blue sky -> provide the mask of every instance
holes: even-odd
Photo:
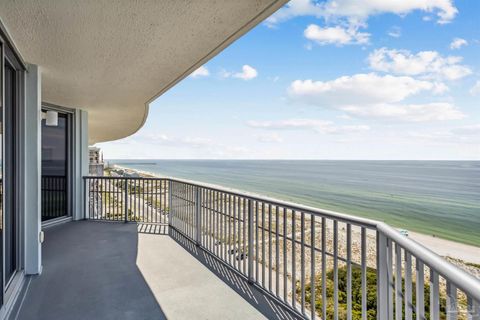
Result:
[[[480,159],[480,23],[478,17],[480,1],[426,0],[378,1],[339,0],[333,1],[296,0],[292,1],[154,102],[145,126],[134,135],[125,139],[99,144],[106,158],[117,159],[400,159]]]

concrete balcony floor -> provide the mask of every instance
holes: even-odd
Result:
[[[180,236],[169,237],[166,227],[133,224],[82,221],[68,223],[47,229],[43,249],[43,272],[41,276],[29,277],[27,292],[14,318],[23,319],[166,319],[297,319],[294,315],[261,291],[252,286],[243,278],[210,255]]]

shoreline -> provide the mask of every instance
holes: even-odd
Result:
[[[408,237],[430,250],[439,255],[446,258],[452,258],[449,260],[460,260],[465,263],[480,265],[480,247],[453,241],[413,231],[409,231]],[[132,172],[135,172],[141,176],[158,177],[165,178],[165,176],[141,170],[116,165],[111,167]],[[480,274],[480,266],[469,266],[473,268],[478,269]],[[393,227],[398,230],[403,229],[398,227]],[[228,189],[230,188],[222,187]],[[247,191],[249,193],[253,193],[248,191]]]
[[[409,231],[409,238],[415,241],[424,246],[430,250],[441,256],[453,258],[480,265],[480,247],[476,247],[474,246],[437,237],[432,237],[434,236]]]

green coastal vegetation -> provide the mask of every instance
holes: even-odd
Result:
[[[361,269],[356,267],[352,267],[352,320],[362,320],[362,315]],[[376,275],[375,269],[367,268],[367,319],[376,319],[377,298]],[[347,266],[338,268],[338,290],[339,294],[338,305],[338,309],[339,319],[347,319]],[[327,319],[334,319],[334,273],[331,269],[327,274],[326,290],[327,296]],[[323,304],[322,297],[322,280],[320,275],[315,280],[315,308],[318,314],[322,313]],[[430,319],[430,288],[427,281],[424,286],[425,319]],[[441,293],[440,298],[440,319],[446,319],[446,297],[445,293]],[[312,288],[310,282],[305,287],[305,298],[307,302],[311,301]],[[301,294],[301,289],[299,281],[296,288],[297,296],[299,298]],[[459,299],[459,304],[464,307],[466,306],[466,301]],[[413,296],[412,300],[415,304],[416,294],[414,289],[412,291]],[[403,304],[402,309],[404,319],[405,317],[405,309]],[[414,309],[413,314],[413,318],[417,317]],[[415,289],[415,282],[413,282],[411,287]],[[404,279],[402,279],[402,286],[404,286]],[[462,320],[462,314],[458,317]]]

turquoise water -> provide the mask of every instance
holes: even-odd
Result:
[[[232,160],[111,160],[110,163],[156,174],[206,182],[258,193],[290,201],[384,221],[395,226],[452,240],[480,246],[480,161],[336,161]]]

